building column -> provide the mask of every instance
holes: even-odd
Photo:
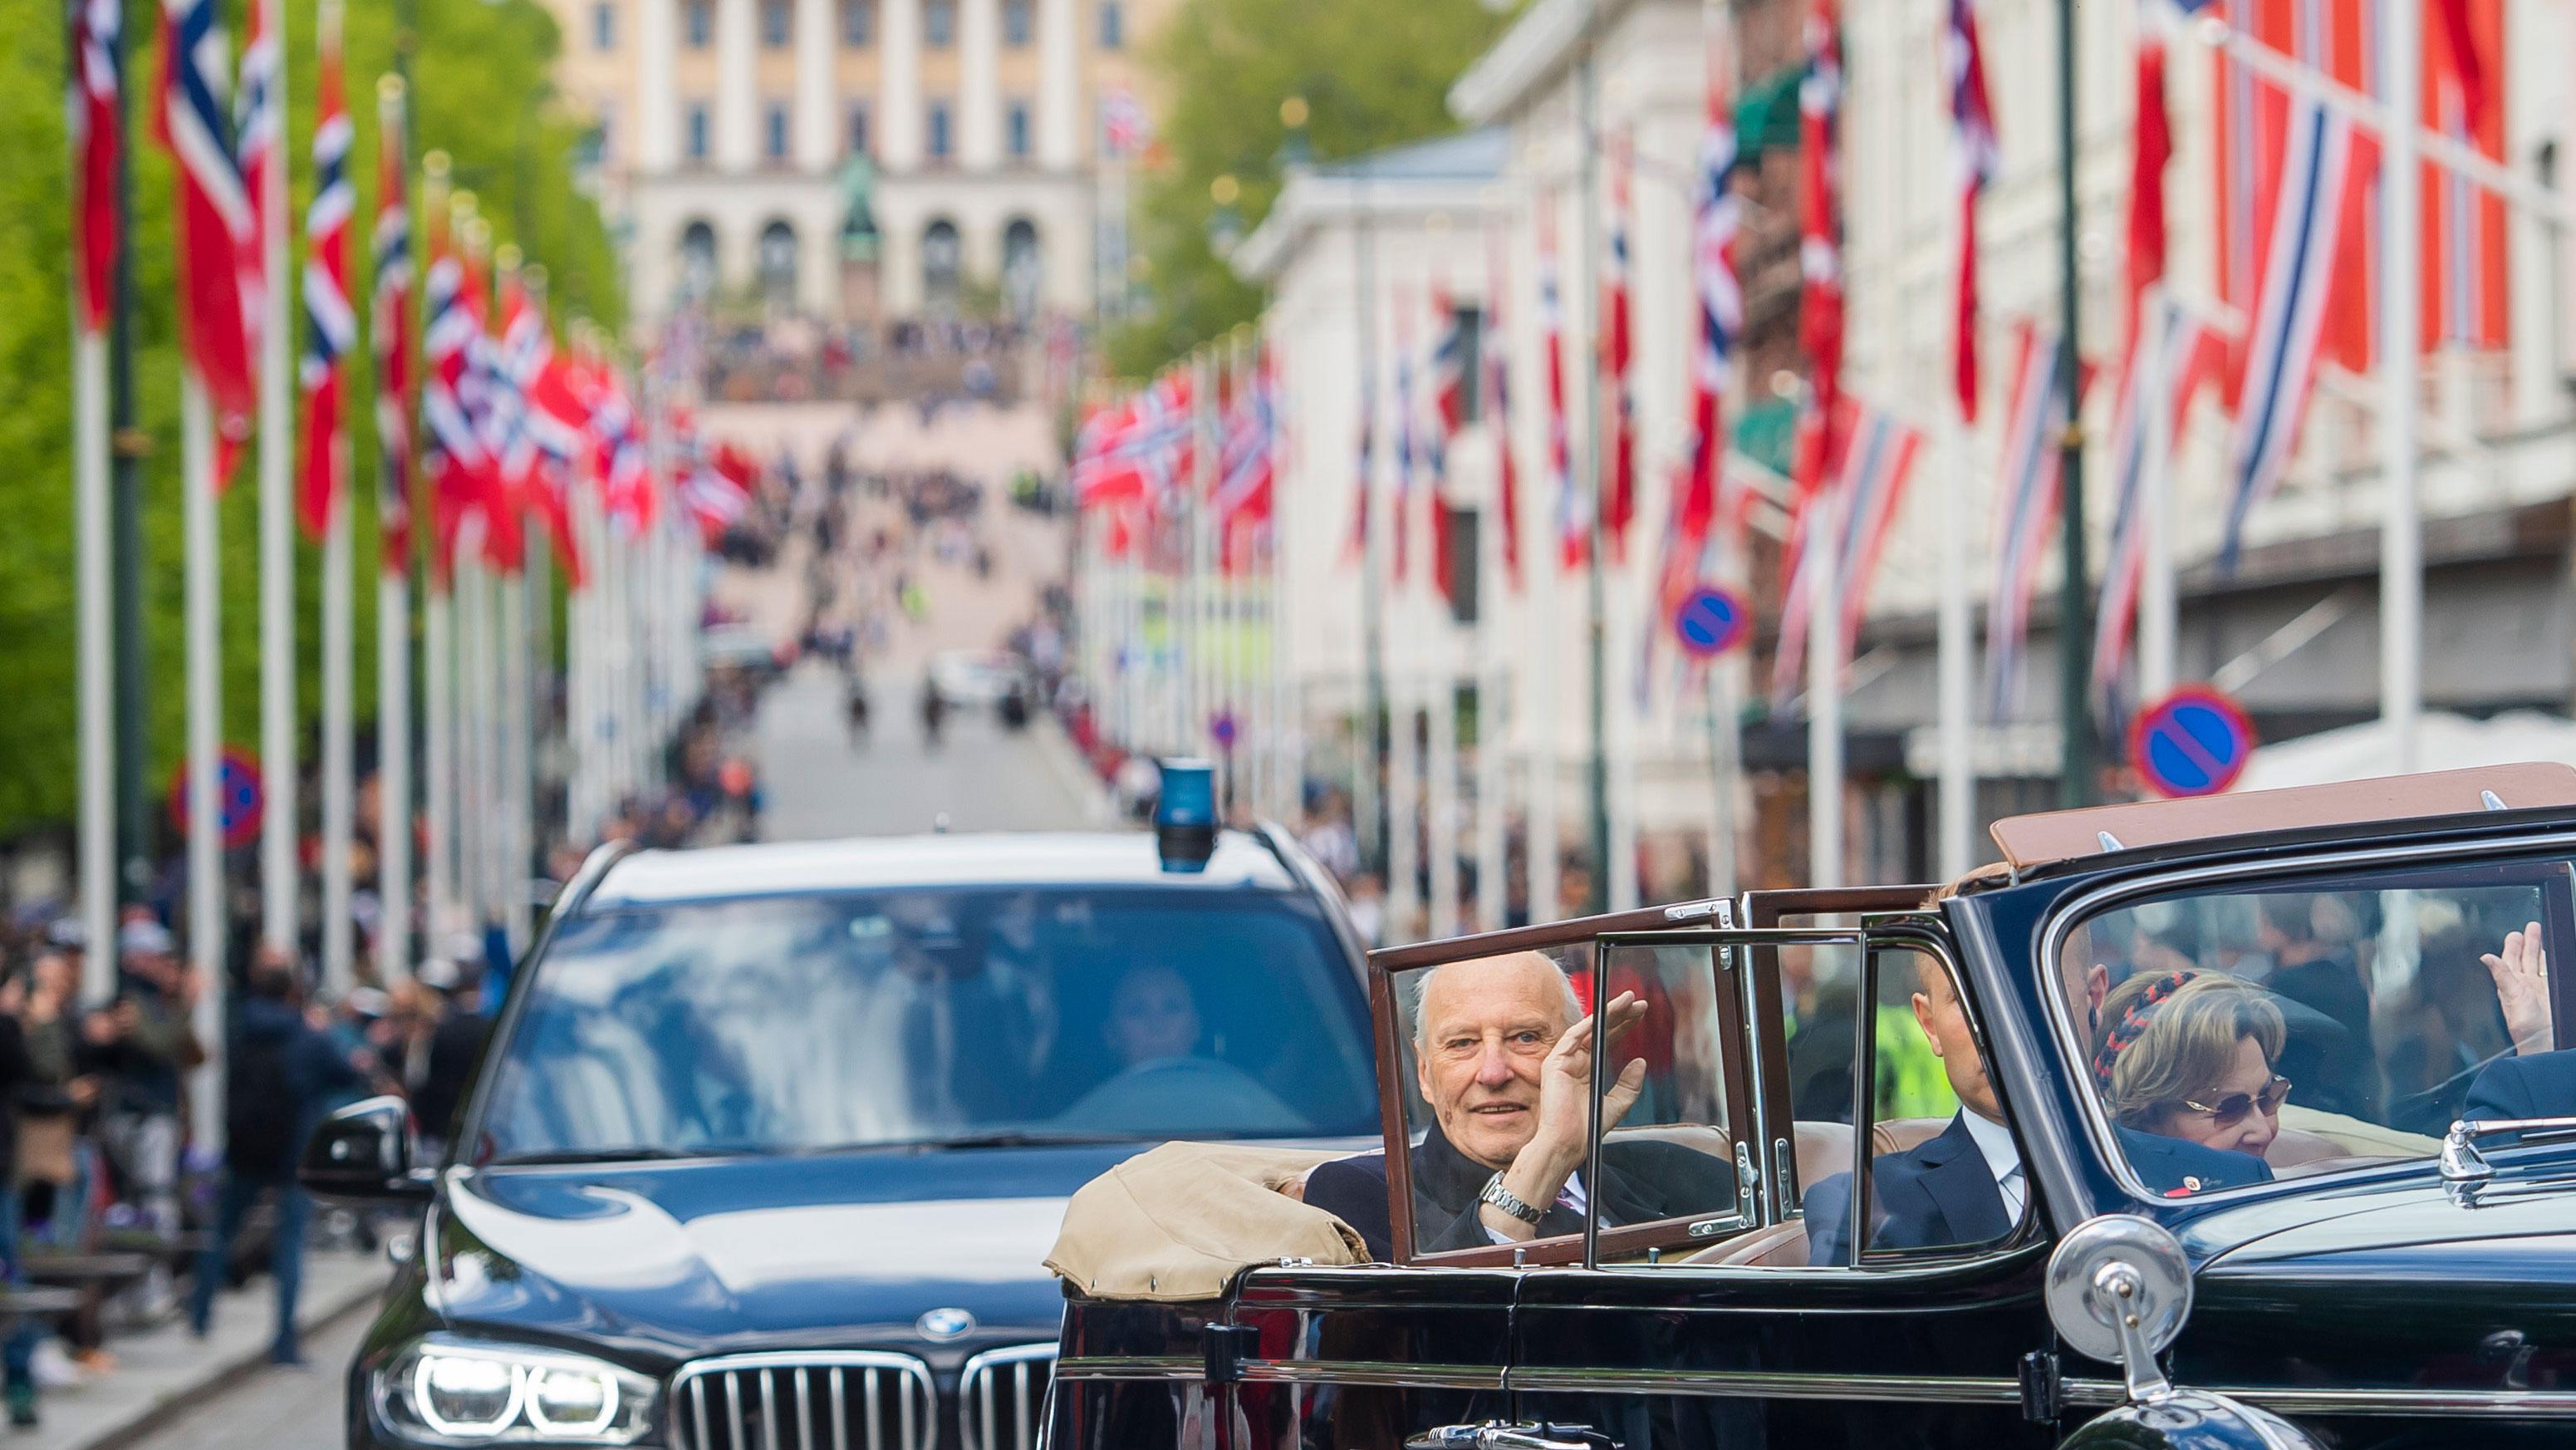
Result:
[[[962,63],[957,124],[959,162],[965,170],[981,172],[998,168],[1002,161],[1003,131],[998,75],[1000,36],[999,0],[958,0],[958,39]]]
[[[756,0],[715,0],[715,35],[718,69],[718,91],[713,114],[713,151],[718,168],[730,172],[750,171],[758,165],[760,146],[755,65],[757,34]]]
[[[1038,0],[1037,38],[1040,49],[1040,94],[1036,118],[1035,151],[1041,165],[1050,172],[1072,171],[1079,165],[1084,131],[1081,102],[1079,18],[1074,0]]]
[[[799,169],[809,172],[828,171],[842,150],[833,96],[833,72],[839,44],[835,0],[795,0],[794,36],[794,156]]]
[[[659,177],[677,168],[682,107],[668,100],[675,92],[677,0],[638,0],[635,25],[638,50],[638,95],[648,101],[633,108],[636,172],[646,178]]]
[[[878,153],[886,172],[899,175],[920,170],[925,125],[921,72],[922,23],[921,0],[881,0],[879,47],[881,72],[878,90],[879,112],[875,119]]]

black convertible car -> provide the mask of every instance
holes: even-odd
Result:
[[[348,1375],[347,1443],[353,1447],[626,1446],[687,1450],[1027,1450],[1042,1418],[1062,1302],[1040,1262],[1070,1191],[1117,1162],[1172,1137],[1357,1141],[1375,1121],[1361,957],[1331,886],[1282,834],[1198,832],[928,837],[600,856],[571,887],[521,971],[443,1162],[416,1165],[401,1102],[364,1103],[327,1122],[307,1148],[305,1182],[325,1194],[410,1204],[420,1230]]]
[[[1116,1292],[1116,1262],[1071,1285],[1047,1442],[1056,1450],[1194,1446],[1886,1450],[1891,1447],[2567,1445],[2576,1436],[2576,994],[2547,967],[2576,959],[2576,769],[2523,766],[2020,818],[1994,828],[2004,861],[1951,886],[1761,893],[1377,952],[1371,965],[1380,1072],[1381,1153],[1308,1171],[1291,1215],[1335,1214],[1350,1252],[1282,1263],[1238,1242],[1221,1285],[1186,1303]],[[1119,1244],[1083,1207],[1067,1243]]]

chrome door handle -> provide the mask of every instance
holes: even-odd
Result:
[[[1587,1426],[1490,1421],[1477,1424],[1441,1426],[1407,1438],[1405,1450],[1621,1450],[1616,1442]]]

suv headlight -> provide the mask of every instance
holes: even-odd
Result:
[[[380,1420],[405,1439],[434,1446],[539,1445],[568,1444],[622,1446],[635,1443],[650,1428],[657,1389],[655,1381],[591,1356],[548,1348],[434,1334],[410,1344],[373,1373],[372,1394]]]

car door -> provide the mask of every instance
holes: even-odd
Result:
[[[1663,1233],[1662,1242],[1594,1229],[1594,1250],[1569,1265],[1528,1271],[1513,1314],[1512,1413],[1521,1420],[1583,1428],[1629,1450],[1668,1447],[1982,1447],[2051,1444],[2054,1433],[2024,1415],[2023,1358],[2052,1344],[2038,1292],[2045,1255],[2034,1185],[2021,1182],[2019,1209],[1949,1235],[1975,1241],[1906,1243],[1875,1198],[1879,1155],[1930,1157],[1965,1119],[1946,1078],[1923,1070],[1929,1030],[1909,1003],[1930,977],[1964,994],[1946,930],[1932,914],[1913,912],[1853,924],[1603,936],[1597,946],[1608,978],[1684,947],[1711,955],[1709,971],[1739,998],[1750,1101],[1739,1106],[1755,1177],[1745,1224],[1721,1234]],[[1821,1181],[1839,1180],[1841,1242],[1861,1245],[1857,1263],[1811,1264],[1806,1202]],[[1925,891],[1750,903],[1750,914],[1775,924],[1824,911],[1921,904]],[[1987,1172],[1983,1159],[1951,1153],[1941,1181]]]

